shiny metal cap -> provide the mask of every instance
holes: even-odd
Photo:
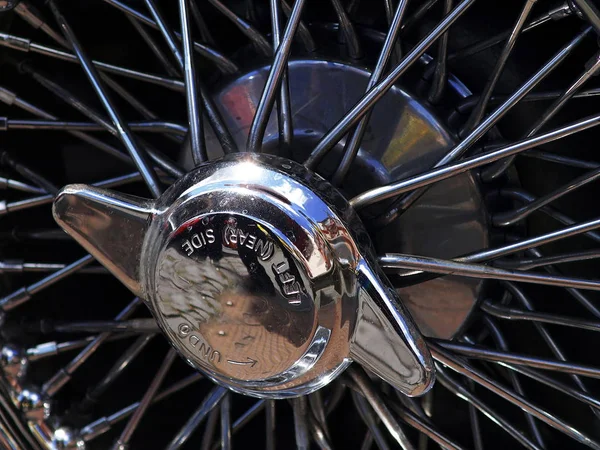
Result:
[[[327,384],[354,359],[408,395],[421,395],[431,387],[434,377],[432,361],[424,341],[394,291],[376,265],[368,234],[343,196],[327,182],[294,162],[269,155],[238,154],[201,166],[180,179],[155,202],[82,185],[69,185],[59,193],[54,205],[54,217],[60,225],[136,294],[145,299],[164,333],[180,354],[194,367],[233,390],[261,397],[279,398],[307,394]]]

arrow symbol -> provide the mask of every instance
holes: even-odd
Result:
[[[257,363],[258,361],[253,359],[249,357],[247,357],[247,360],[249,361],[241,361],[227,360],[228,363],[235,365],[242,365],[254,367]]]

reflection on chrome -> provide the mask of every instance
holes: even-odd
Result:
[[[432,386],[434,375],[431,358],[423,340],[397,296],[377,267],[367,233],[343,196],[328,183],[296,163],[271,155],[234,155],[200,167],[183,177],[155,202],[81,185],[68,186],[56,197],[53,214],[60,225],[147,304],[173,346],[187,362],[217,382],[239,392],[266,398],[290,397],[307,394],[327,384],[355,359],[408,395],[421,395]],[[376,331],[378,348],[368,345]]]

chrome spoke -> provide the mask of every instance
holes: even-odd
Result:
[[[152,319],[131,319],[129,320],[99,321],[61,322],[41,323],[39,327],[43,333],[57,332],[62,333],[79,333],[83,332],[92,333],[113,332],[136,333],[155,333],[159,332],[158,324]],[[36,329],[35,325],[30,328]],[[30,326],[24,325],[28,328]]]
[[[473,4],[474,0],[462,0],[437,26],[413,48],[385,78],[370,89],[352,108],[343,118],[334,125],[320,141],[306,161],[305,166],[313,171],[323,158],[356,123],[363,118],[392,87],[413,63],[417,61],[438,38],[445,33],[452,24],[458,20],[467,9]]]
[[[109,87],[118,95],[122,98],[139,113],[143,117],[148,120],[157,118],[156,114],[151,111],[138,99],[134,96],[121,85],[110,76],[108,74],[100,72],[99,75],[104,82]]]
[[[456,163],[444,165],[438,169],[434,169],[416,176],[380,187],[369,190],[353,198],[350,202],[353,207],[359,209],[374,203],[396,197],[401,194],[419,189],[467,171],[518,153],[523,152],[537,146],[569,136],[600,124],[600,115],[596,115],[544,134],[529,138],[496,150],[483,153],[479,155],[464,159]]]
[[[372,433],[369,431],[367,431],[363,440],[362,444],[360,448],[362,450],[371,450],[374,440]]]
[[[484,317],[484,322],[486,327],[489,331],[497,347],[504,351],[509,351],[508,344],[504,335],[501,331],[499,326],[489,317]],[[532,435],[537,443],[541,448],[545,448],[545,444],[541,433],[535,419],[530,415],[524,412],[524,418],[527,423]],[[526,396],[520,381],[516,374],[511,371],[508,371],[508,376],[515,392],[522,396]]]
[[[249,133],[247,144],[247,151],[256,152],[261,151],[264,136],[269,118],[276,100],[277,93],[282,85],[282,81],[286,71],[288,61],[290,57],[292,42],[297,30],[305,2],[305,0],[296,0],[292,11],[284,32],[281,38],[281,42],[274,56],[273,62],[266,81],[259,104],[257,106]]]
[[[77,340],[60,342],[52,341],[43,343],[29,348],[25,351],[28,361],[32,362],[45,359],[46,358],[56,356],[63,353],[79,349],[86,346],[94,340],[97,336],[91,336],[86,338]],[[111,341],[123,339],[131,337],[131,335],[124,334],[112,336],[108,341]]]
[[[594,409],[597,414],[600,407],[600,400],[591,396],[587,393],[573,388],[541,372],[522,366],[500,363],[504,366],[515,372],[522,374],[534,380],[552,388],[579,401],[587,404]]]
[[[195,0],[190,1],[190,6],[193,19],[197,27],[201,37],[203,41],[214,48],[216,48],[217,44],[209,30]]]
[[[436,359],[446,365],[449,356],[446,352],[438,358],[439,353],[438,346],[458,354],[473,358],[503,363],[515,364],[535,368],[579,375],[594,378],[600,378],[600,369],[598,368],[586,365],[547,359],[507,352],[499,351],[484,347],[436,340],[434,344],[430,339],[430,345],[434,347],[435,351]],[[458,363],[455,362],[451,368],[458,367]]]
[[[521,396],[500,385],[481,372],[473,368],[467,363],[459,364],[454,357],[449,357],[447,352],[441,350],[436,347],[431,350],[434,358],[454,371],[472,380],[478,384],[532,415],[536,418],[579,442],[592,448],[599,449],[600,445],[591,438],[582,433],[575,428],[562,421],[543,409],[535,405]]]
[[[596,6],[588,0],[573,0],[574,7],[576,8],[577,12],[587,19],[587,20],[593,27],[596,32],[600,34],[600,12]]]
[[[156,117],[148,108],[121,85],[105,73],[100,74],[100,76],[109,87],[126,101],[144,117],[147,119],[156,118]],[[40,12],[35,13],[29,8],[24,9],[31,14],[28,16],[22,16],[23,18],[27,17],[29,18],[28,22],[33,25],[31,20],[35,21],[35,26],[36,28],[42,23],[40,27],[42,31],[62,47],[66,49],[70,48],[69,42],[60,36],[59,32],[56,31],[45,22],[38,13]],[[31,17],[35,15],[37,17]]]
[[[63,368],[58,371],[55,375],[42,386],[42,392],[51,397],[55,395],[59,390],[71,380],[72,376],[98,349],[102,345],[111,337],[110,333],[106,332],[99,335],[92,341],[74,358]],[[142,301],[138,298],[136,298],[126,306],[115,318],[115,320],[126,320],[133,314]]]
[[[0,189],[11,189],[29,193],[37,193],[37,194],[46,192],[46,190],[20,181],[3,177],[0,177]]]
[[[46,263],[26,262],[22,262],[18,260],[11,260],[9,261],[0,261],[0,274],[11,273],[33,273],[54,272],[65,269],[69,264],[55,263]],[[109,273],[104,267],[95,266],[91,267],[87,266],[77,270],[78,273],[83,274],[103,274],[105,275]]]
[[[0,189],[10,189],[30,193],[36,193],[38,194],[47,192],[46,190],[40,187],[38,187],[16,180],[3,177],[0,177]]]
[[[166,375],[175,359],[176,354],[174,349],[170,349],[164,359],[160,367],[141,400],[138,406],[132,415],[121,434],[112,447],[114,450],[118,450],[124,447],[127,447],[134,433],[137,429],[142,418],[146,413]]]
[[[493,302],[487,301],[480,306],[486,313],[499,318],[509,320],[522,320],[532,322],[538,322],[558,325],[599,332],[600,330],[600,322],[591,321],[578,318],[546,313],[526,311],[494,304]]]
[[[447,84],[448,76],[447,59],[448,49],[449,31],[446,31],[441,37],[438,43],[437,55],[436,56],[431,89],[428,96],[428,101],[433,104],[439,103],[445,91]],[[444,0],[444,15],[447,15],[452,9],[453,0]]]
[[[567,361],[566,354],[551,335],[545,325],[539,322],[533,322],[534,327],[546,344],[554,356],[561,361]],[[533,305],[528,297],[524,293],[524,292],[515,285],[511,283],[503,283],[504,285],[516,301],[520,303],[523,307],[530,311],[534,311]],[[571,378],[579,389],[587,393],[588,389],[579,376],[575,374],[570,374]],[[600,410],[594,408],[593,411],[596,415],[600,415]]]
[[[268,450],[276,450],[276,402],[273,400],[267,400],[265,406],[265,413],[266,425],[265,434],[266,438],[265,449]]]
[[[556,264],[561,264],[566,263],[583,261],[600,258],[600,250],[588,250],[584,251],[574,252],[538,258],[527,258],[515,259],[499,260],[494,262],[495,266],[504,268],[524,270]]]
[[[66,278],[94,261],[94,258],[90,255],[88,255],[70,264],[59,270],[32,284],[28,285],[16,290],[0,299],[0,308],[4,311],[9,311],[27,302],[36,294],[62,280]]]
[[[483,250],[457,259],[458,261],[467,262],[478,262],[487,261],[518,252],[557,241],[563,239],[585,233],[589,231],[597,229],[600,225],[600,219],[577,224],[538,236],[526,239],[510,244],[492,249]]]
[[[473,403],[469,401],[469,421],[471,426],[472,432],[473,443],[476,450],[483,450],[483,438],[479,418],[478,409]],[[469,391],[472,395],[475,389],[474,383],[470,379],[468,382],[469,387]],[[469,395],[464,397],[469,398]]]
[[[254,403],[254,405],[250,408],[243,414],[233,423],[232,430],[233,434],[241,429],[246,425],[259,414],[262,410],[266,408],[266,400],[261,399]]]
[[[31,52],[74,63],[78,63],[78,59],[76,55],[65,51],[33,42],[27,39],[4,33],[0,33],[0,45],[25,52]],[[161,86],[171,90],[183,92],[184,88],[184,83],[176,79],[164,77],[102,62],[94,60],[91,62],[100,70],[133,79]],[[17,46],[14,45],[15,41],[19,43]]]
[[[105,118],[98,112],[75,96],[68,90],[43,75],[25,63],[22,67],[25,72],[30,74],[35,80],[59,98],[67,103],[93,121],[104,127],[113,135],[123,140],[132,132],[126,132],[118,127],[113,120],[112,122]],[[153,149],[146,143],[144,149],[160,168],[176,176],[181,176],[184,172],[175,164],[159,152]],[[127,161],[130,162],[139,169],[141,161],[136,161],[135,155],[129,153],[129,158],[125,155]],[[147,180],[142,172],[142,179],[147,182]],[[153,174],[151,182],[153,181],[156,174]],[[147,163],[145,156],[143,161]]]
[[[161,10],[159,9],[154,0],[144,0],[147,8],[154,20],[153,22],[149,19],[144,20],[149,26],[151,21],[160,31],[169,49],[174,56],[178,64],[180,69],[184,69],[184,58],[176,41],[176,38],[174,33],[167,24]],[[189,47],[191,39],[188,35],[187,39],[188,43],[184,43],[184,47]],[[139,15],[136,20],[140,20]],[[182,41],[184,38],[182,35]]]
[[[224,73],[229,74],[237,73],[239,69],[232,61],[214,49],[202,44],[198,42],[194,42],[193,45],[195,51],[202,56],[210,61]],[[146,25],[156,29],[160,29],[160,25],[152,19],[131,7],[118,0],[102,0],[106,3],[120,10]],[[175,31],[174,36],[181,40],[181,35]]]
[[[105,127],[93,122],[78,122],[51,120],[28,120],[18,119],[0,118],[0,121],[6,124],[5,131],[16,130],[43,130],[66,131],[107,131]],[[145,121],[143,122],[128,122],[128,125],[132,131],[154,133],[172,133],[173,135],[182,136],[186,134],[188,130],[182,125],[173,122],[157,121]]]
[[[520,201],[527,202],[535,201],[536,197],[521,189],[515,188],[504,188],[499,191],[499,195]],[[573,225],[577,222],[565,214],[549,206],[544,206],[539,211],[544,213],[555,220],[565,225]],[[584,235],[594,241],[600,243],[600,234],[593,231],[587,231]]]
[[[576,300],[591,313],[597,318],[600,318],[600,311],[588,297],[579,290],[572,288],[565,288],[566,292]],[[562,274],[557,269],[552,266],[544,266],[545,271],[553,275],[558,275]],[[521,296],[517,289],[516,290],[514,285],[510,284],[506,284],[508,290],[516,296]],[[540,257],[542,256],[540,252],[537,248],[532,248],[526,251],[536,257]]]
[[[221,450],[230,450],[231,448],[232,429],[231,428],[231,394],[226,394],[220,403],[221,432]]]
[[[272,50],[266,38],[256,29],[252,25],[236,14],[230,9],[220,0],[207,0],[212,5],[234,24],[255,46],[260,52],[266,56],[270,56],[272,54]]]
[[[312,35],[309,29],[301,19],[298,25],[297,35],[297,39],[302,42],[304,48],[307,52],[311,53],[316,51],[316,45]],[[292,14],[293,9],[286,0],[280,0],[281,2],[282,9],[285,15],[289,20]]]
[[[279,96],[277,100],[279,135],[280,144],[289,148],[291,146],[293,137],[293,118],[291,108],[291,103],[288,74],[286,70],[282,78],[281,86]],[[280,0],[270,0],[271,25],[273,32],[273,48],[276,52],[281,42],[282,37],[281,16],[281,5]]]
[[[407,19],[404,25],[402,26],[401,31],[403,34],[407,34],[429,11],[436,4],[438,0],[426,0],[418,5],[416,9]]]
[[[0,214],[3,215],[31,208],[49,204],[54,200],[54,196],[50,194],[45,195],[14,202],[6,203],[3,209],[0,209]],[[141,180],[141,176],[138,172],[118,177],[108,179],[94,184],[95,186],[100,187],[112,188],[121,186]]]
[[[440,447],[455,450],[462,450],[464,447],[458,444],[435,428],[431,423],[418,415],[414,413],[407,408],[401,406],[395,401],[391,406],[402,420],[433,441],[437,443]]]
[[[126,14],[126,17],[136,31],[155,55],[165,69],[168,75],[175,78],[179,77],[179,73],[171,63],[167,57],[160,48],[158,44],[139,21],[133,17]]]
[[[507,211],[496,214],[493,219],[495,226],[510,226],[526,218],[533,213],[541,208],[582,187],[599,179],[600,177],[600,168],[583,175],[558,188],[552,192],[536,199],[528,204],[511,211]]]
[[[544,324],[539,322],[533,322],[534,327],[540,336],[544,341],[556,359],[563,361],[568,361],[565,352],[561,349]],[[503,283],[507,290],[513,297],[518,302],[529,311],[534,311],[532,303],[522,290],[512,283]],[[580,377],[575,374],[571,374],[571,378],[577,387],[587,394],[588,389]],[[567,291],[576,297],[575,298],[585,305],[591,303],[578,292],[580,291],[571,290]],[[598,416],[600,415],[600,410],[593,407],[592,412]],[[600,313],[596,317],[600,317]]]
[[[12,92],[0,86],[0,100],[7,104],[16,106],[38,117],[51,121],[58,121],[57,117],[38,107],[22,99]],[[111,145],[107,144],[100,140],[85,133],[78,131],[69,131],[69,134],[76,137],[82,141],[91,145],[124,162],[133,164],[130,158],[125,154]]]
[[[114,364],[99,382],[88,390],[85,396],[73,409],[77,414],[84,413],[94,407],[101,397],[111,386],[127,369],[135,358],[139,355],[154,336],[152,335],[145,335],[139,337],[115,362]]]
[[[2,151],[0,154],[0,164],[7,166],[32,183],[38,186],[46,192],[49,193],[57,193],[59,189],[45,177],[25,165],[16,159],[6,151]]]
[[[341,1],[342,0],[331,0],[334,9],[340,26],[341,31],[343,34],[345,43],[350,57],[354,59],[359,59],[363,57],[363,52],[354,26],[347,14]]]
[[[524,154],[523,152],[523,156],[538,159],[555,163],[562,165],[567,166],[585,169],[595,169],[600,167],[600,164],[591,161],[587,161],[576,158],[560,155],[555,154],[548,152],[540,150],[530,150]]]
[[[568,287],[600,291],[600,281],[564,277],[502,269],[483,265],[471,264],[449,260],[399,254],[387,254],[379,258],[379,262],[384,269],[407,269],[449,275],[471,277],[481,279],[491,279],[529,283],[553,286]]]
[[[83,427],[80,432],[80,436],[84,442],[90,441],[111,430],[116,424],[130,416],[136,411],[141,403],[138,401],[108,416],[102,417]],[[203,378],[198,372],[175,383],[168,388],[161,392],[152,399],[152,404],[159,402],[184,389]]]
[[[330,434],[327,423],[327,416],[321,392],[317,391],[309,396],[308,399],[311,411],[314,417],[322,428],[326,438],[330,439]]]
[[[458,50],[449,55],[449,59],[452,60],[469,57],[474,55],[498,44],[509,38],[511,34],[511,30],[507,30],[492,37]],[[522,32],[526,32],[535,29],[541,25],[545,24],[552,21],[557,21],[563,19],[572,15],[573,13],[571,6],[568,1],[563,3],[563,4],[553,7],[546,12],[537,17],[527,24],[522,30]]]
[[[449,152],[442,158],[438,162],[434,167],[439,167],[449,163],[461,157],[480,139],[494,126],[524,97],[539,84],[563,62],[578,46],[591,31],[591,27],[588,27],[567,44],[552,58],[521,86],[503,103],[491,113],[477,126],[471,131]],[[421,197],[426,190],[420,190],[411,193],[402,200],[401,210],[405,210]]]
[[[310,441],[308,421],[308,405],[305,397],[301,397],[292,399],[292,405],[294,421],[295,438],[297,450],[309,450],[310,446]]]
[[[233,139],[214,103],[203,84],[201,79],[194,76],[190,65],[193,60],[190,47],[192,43],[190,38],[186,36],[185,55],[182,54],[176,41],[176,37],[182,37],[171,30],[168,26],[160,11],[153,0],[145,0],[147,6],[155,20],[150,22],[156,25],[176,60],[180,70],[185,74],[186,98],[188,102],[188,116],[190,123],[190,131],[195,132],[191,127],[193,122],[197,127],[195,136],[199,139],[197,143],[190,141],[191,146],[197,145],[198,157],[206,159],[206,149],[202,150],[202,143],[203,139],[200,133],[202,123],[196,91],[200,92],[203,110],[225,153],[237,152],[237,148]]]
[[[360,416],[367,426],[370,440],[376,443],[377,447],[381,450],[389,450],[390,448],[387,443],[385,436],[380,429],[375,418],[372,410],[365,399],[359,394],[355,392],[352,392],[352,398]]]
[[[326,435],[320,423],[313,417],[309,415],[309,424],[312,437],[314,441],[321,450],[334,450]]]
[[[526,0],[523,8],[507,39],[503,49],[500,55],[496,60],[496,64],[482,92],[479,96],[479,101],[473,108],[469,117],[462,130],[462,134],[468,134],[479,125],[485,115],[490,98],[498,82],[504,68],[508,60],[525,25],[525,23],[531,11],[537,0]]]
[[[459,398],[468,402],[470,406],[481,412],[485,416],[489,418],[504,431],[507,433],[523,446],[530,449],[541,450],[541,447],[529,439],[519,430],[514,427],[509,421],[496,411],[492,409],[478,397],[448,375],[443,368],[438,368],[438,380],[443,386]]]
[[[522,446],[539,450],[576,443],[600,450],[592,428],[600,413],[600,398],[593,392],[600,365],[579,346],[582,338],[592,349],[600,326],[600,309],[592,292],[600,289],[592,267],[600,256],[600,218],[595,217],[593,197],[600,166],[593,152],[600,115],[594,110],[600,61],[593,39],[600,26],[600,9],[589,0],[571,0],[549,6],[533,0],[471,8],[476,0],[406,0],[309,2],[305,0],[177,0],[96,0],[85,6],[53,0],[34,6],[30,0],[16,0],[3,6],[15,23],[0,33],[0,62],[6,65],[5,87],[0,86],[0,127],[6,142],[0,153],[0,216],[8,216],[1,231],[0,370],[0,442],[20,448],[38,438],[41,447],[72,448],[85,444],[122,450],[138,446],[214,450],[251,446],[333,449],[335,444],[361,448],[450,449]],[[305,353],[304,319],[288,308],[281,324],[277,305],[259,312],[254,300],[272,286],[278,296],[298,286],[312,308],[344,308],[325,318]],[[241,222],[227,222],[188,256],[194,230],[221,216],[218,211],[239,216]],[[153,196],[133,232],[125,237],[128,210],[147,189]],[[90,179],[104,197],[103,212],[89,215],[81,206]],[[251,242],[278,246],[257,270],[238,251],[254,250]],[[246,222],[258,213],[259,231],[275,237],[269,241],[245,232]],[[391,361],[405,362],[402,347],[418,360],[386,371]],[[152,370],[147,361],[158,348],[168,353]],[[240,204],[211,194],[234,188]],[[244,169],[222,183],[219,171],[238,166]],[[120,279],[136,298],[118,306],[122,293]],[[332,221],[318,218],[320,200],[332,211]],[[265,180],[251,181],[254,165],[269,172]],[[332,319],[347,326],[323,339]],[[270,258],[292,258],[283,274]],[[120,210],[111,212],[107,199],[121,199]],[[189,329],[174,321],[203,318]],[[349,272],[342,268],[356,256],[361,263]],[[7,441],[5,426],[24,435]],[[339,277],[318,270],[332,262]],[[76,260],[80,241],[91,254]],[[250,209],[267,200],[273,211]],[[361,354],[391,345],[394,352]],[[288,350],[303,356],[280,362]],[[116,249],[103,249],[94,232]],[[234,226],[238,242],[225,243]],[[363,283],[379,280],[375,294]],[[295,362],[283,375],[277,365]],[[256,347],[250,340],[276,338]],[[329,355],[312,362],[314,350]],[[193,368],[175,361],[179,353]],[[485,9],[502,6],[496,17]],[[164,246],[174,259],[161,259]],[[321,258],[316,265],[307,251]]]
[[[531,251],[538,246],[543,245],[581,234],[584,234],[600,227],[600,219],[590,221],[578,224],[542,235],[518,241],[514,243],[491,249],[486,249],[453,259],[450,263],[470,263],[491,261],[504,256],[527,250]],[[403,272],[396,274],[403,278],[405,282],[411,278],[416,278],[418,283],[422,271],[411,271]],[[553,275],[560,275],[550,265],[544,268]],[[389,262],[393,269],[394,263],[394,254],[391,253]],[[380,264],[384,263],[386,255],[379,257]],[[567,286],[568,290],[574,289]],[[518,278],[519,273],[515,274]]]
[[[46,18],[42,16],[40,11],[26,1],[21,1],[15,8],[15,12],[26,22],[35,29],[39,29],[57,43],[63,47],[68,47],[68,42],[56,31],[48,24]]]
[[[598,73],[600,66],[600,52],[593,57],[594,62],[590,64],[578,78],[562,93],[560,97],[555,100],[541,117],[536,122],[527,134],[527,137],[533,136],[541,130],[567,103],[590,78]],[[485,169],[482,173],[482,178],[487,181],[494,179],[504,173],[513,162],[514,157],[512,157],[497,163]]]
[[[351,366],[347,371],[352,380],[362,392],[362,393],[372,408],[383,423],[392,437],[399,445],[404,450],[412,450],[414,447],[405,434],[400,424],[396,421],[391,412],[371,385],[370,381],[363,369],[360,369],[355,366]]]
[[[531,92],[524,97],[521,102],[526,103],[556,100],[564,96],[565,90],[562,91],[554,90],[542,91]],[[468,113],[470,109],[474,107],[478,100],[478,95],[471,95],[461,100],[456,108],[456,112],[462,114]],[[575,92],[570,99],[575,99],[592,98],[600,95],[600,88],[591,88],[586,90]],[[509,97],[502,95],[495,95],[490,98],[490,105],[498,105],[505,101]]]
[[[367,91],[374,87],[380,80],[384,73],[396,46],[396,43],[406,8],[408,4],[408,0],[401,0],[394,15],[386,38],[374,69],[369,79],[367,87]],[[370,119],[370,114],[367,114],[359,123],[345,145],[344,152],[340,165],[337,169],[332,179],[332,183],[336,186],[341,186],[357,155]]]
[[[203,401],[198,409],[193,413],[185,424],[171,441],[167,447],[170,450],[180,449],[196,430],[202,422],[209,414],[222,400],[227,393],[226,388],[215,386],[208,394]]]
[[[50,6],[61,29],[67,39],[70,43],[86,75],[114,125],[117,131],[116,135],[118,136],[130,155],[141,174],[152,195],[157,198],[162,192],[161,184],[144,150],[140,148],[133,133],[129,129],[126,123],[114,106],[112,101],[103,87],[98,74],[92,62],[84,52],[72,30],[58,8],[55,2],[51,0]]]
[[[211,412],[207,420],[207,422],[202,439],[201,450],[210,450],[212,446],[215,434],[215,430],[220,418],[220,411],[218,407],[215,407]]]
[[[196,72],[194,64],[189,14],[189,0],[179,0],[179,6],[182,34],[183,56],[183,68],[186,91],[186,98],[188,114],[189,137],[191,147],[192,159],[195,165],[199,165],[207,160],[207,155],[203,124],[202,113],[198,99],[196,81]],[[157,23],[162,23],[158,19]]]

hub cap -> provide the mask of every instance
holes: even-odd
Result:
[[[378,270],[368,235],[343,196],[328,183],[296,163],[277,157],[257,154],[230,156],[217,162],[201,166],[175,183],[159,200],[153,202],[83,185],[68,186],[56,197],[54,215],[59,224],[135,293],[145,299],[171,344],[194,367],[234,390],[261,397],[285,397],[305,394],[326,385],[354,359],[408,395],[418,395],[427,391],[434,381],[431,358],[423,340],[395,292]]]

